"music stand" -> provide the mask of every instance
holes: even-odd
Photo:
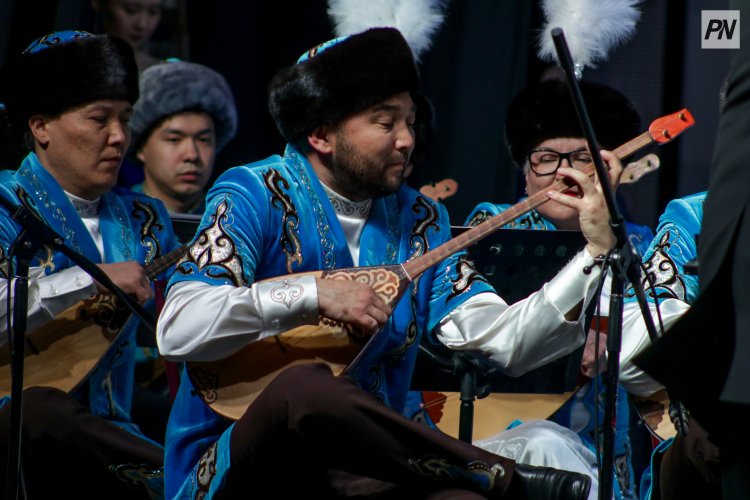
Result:
[[[448,347],[423,340],[417,360],[411,385],[411,389],[444,392],[460,392],[461,407],[459,421],[459,438],[471,443],[473,428],[473,400],[485,397],[492,392],[515,393],[564,393],[575,389],[579,376],[583,346],[571,353],[517,377],[512,377],[500,372],[484,361],[466,352],[452,350]],[[547,231],[520,229],[501,229],[467,249],[477,268],[507,303],[512,304],[539,290],[543,284],[552,278],[587,244],[580,231]],[[469,228],[463,227],[453,227],[454,236]]]
[[[192,241],[202,219],[202,215],[198,214],[191,214],[174,212],[170,212],[169,214],[175,234],[178,238],[180,242],[186,243]]]

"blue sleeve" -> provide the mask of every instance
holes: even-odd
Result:
[[[643,265],[654,286],[644,276],[643,285],[648,299],[653,301],[654,295],[659,298],[673,298],[692,303],[698,295],[698,275],[685,273],[685,264],[697,257],[696,235],[700,232],[705,196],[694,196],[674,200],[669,203],[664,213],[660,218],[656,234],[643,256]],[[631,290],[628,290],[628,300],[635,300]]]
[[[255,273],[262,255],[265,238],[264,228],[268,226],[268,203],[264,197],[266,190],[257,175],[245,175],[232,169],[223,175],[208,194],[206,210],[193,240],[189,246],[185,256],[178,264],[169,286],[182,281],[197,280],[214,285],[231,284],[237,286],[251,284],[255,279]]]
[[[465,226],[475,226],[500,213],[505,209],[506,205],[498,205],[487,202],[481,202],[475,207],[466,219],[464,223]]]
[[[482,292],[494,292],[493,288],[482,275],[478,272],[469,258],[467,252],[464,250],[451,255],[436,266],[432,276],[428,319],[427,323],[428,331],[432,331],[447,314],[470,298]],[[439,204],[439,222],[443,228],[449,225],[447,212],[443,206]],[[448,240],[449,236],[448,232],[444,230],[441,244]]]

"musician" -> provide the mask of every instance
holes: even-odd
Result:
[[[522,169],[526,195],[532,195],[545,190],[558,179],[556,173],[565,160],[568,166],[583,167],[592,161],[583,132],[577,119],[575,108],[566,83],[554,77],[528,86],[514,97],[508,109],[505,122],[505,140],[510,155],[518,167]],[[609,86],[583,81],[579,85],[600,145],[606,150],[614,149],[640,134],[641,118],[635,106],[622,94]],[[530,211],[508,224],[507,228],[549,230],[580,230],[581,226],[576,212],[565,205],[552,200]],[[482,202],[476,206],[467,218],[467,224],[475,225],[506,210],[511,205]],[[653,237],[653,232],[649,227],[627,222],[629,240],[640,250],[645,250]],[[619,163],[618,159],[606,152],[602,155],[608,163]],[[616,189],[620,181],[619,177],[610,176],[610,184]]]
[[[12,202],[26,206],[65,239],[65,243],[94,262],[124,291],[144,304],[155,295],[143,267],[177,245],[165,207],[156,200],[115,187],[119,167],[130,140],[129,122],[138,93],[138,75],[131,47],[122,40],[105,35],[97,36],[77,31],[63,31],[39,38],[2,70],[2,94],[14,125],[24,127],[32,150],[17,170],[0,172],[0,194]],[[24,391],[22,451],[23,475],[29,499],[84,495],[99,498],[150,498],[163,492],[163,448],[145,437],[129,418],[133,385],[135,321],[129,322],[93,371],[71,395],[52,388],[35,387]],[[75,304],[106,290],[61,253],[45,248],[31,261],[27,326],[30,332]],[[5,279],[12,272],[8,254],[21,229],[5,210],[0,211],[0,266]],[[5,475],[9,432],[9,405],[6,397],[0,410],[0,473]],[[6,339],[6,322],[12,311],[2,308],[2,331]],[[4,279],[0,286],[0,300],[7,301],[8,283]]]
[[[653,320],[659,328],[660,322],[667,331],[683,316],[699,295],[698,276],[686,270],[686,265],[698,256],[696,237],[701,231],[706,191],[670,201],[660,218],[656,235],[643,256],[644,268],[650,279],[643,275],[642,282]],[[721,498],[719,478],[719,450],[702,427],[683,406],[676,406],[670,414],[678,433],[675,437],[663,440],[654,448],[649,466],[644,472],[641,481],[641,498]],[[663,384],[652,378],[633,362],[634,358],[652,344],[631,286],[627,289],[623,312],[623,335],[621,357],[620,383],[630,392],[640,396],[649,396],[664,388]],[[684,418],[685,426],[678,421],[678,411]],[[659,315],[655,312],[658,303]]]
[[[135,105],[131,123],[133,134],[131,154],[143,167],[145,180],[131,189],[162,200],[170,212],[202,214],[205,208],[205,191],[212,174],[216,155],[234,136],[237,126],[237,113],[232,92],[224,78],[211,68],[195,63],[176,61],[151,66],[142,73],[140,79],[141,96]]]
[[[526,195],[532,195],[543,191],[560,178],[556,173],[562,165],[581,169],[592,161],[568,86],[564,81],[552,78],[530,85],[516,95],[509,106],[505,123],[505,138],[509,153],[523,173]],[[600,145],[606,150],[614,149],[640,134],[641,120],[638,111],[628,98],[609,86],[583,81],[579,85]],[[552,416],[553,421],[576,432],[591,451],[596,452],[596,417],[598,411],[600,428],[604,412],[603,400],[596,390],[604,391],[605,384],[593,366],[596,330],[590,329],[581,369],[588,378],[600,377],[598,384],[588,382],[577,391],[574,397]],[[625,391],[621,387],[618,399],[615,461],[617,482],[615,488],[616,498],[636,498],[637,492],[631,459],[629,436],[629,407]],[[577,211],[552,200],[517,218],[505,227],[516,229],[551,230],[582,230]],[[508,209],[512,205],[483,202],[476,206],[467,218],[466,225],[474,226]],[[628,239],[642,255],[654,236],[649,227],[627,222]],[[518,457],[522,461],[538,464],[547,462],[548,458],[533,445],[540,440],[532,440]],[[594,454],[571,456],[569,465],[561,464],[562,468],[584,472],[583,457],[594,458],[588,465],[588,471],[596,472],[597,462]],[[518,446],[507,434],[502,433],[477,444],[502,452],[502,446]],[[514,430],[513,435],[522,434],[527,428],[533,437],[540,432],[559,431],[555,426],[534,424]],[[609,281],[599,299],[600,315],[606,316],[609,303]],[[601,154],[610,165],[619,165],[619,160],[607,151]],[[562,453],[579,445],[562,440],[558,445]],[[599,334],[600,352],[606,347],[606,335]],[[615,190],[621,179],[611,175],[610,182]],[[551,448],[546,442],[546,452]],[[560,431],[561,437],[568,434]]]
[[[748,118],[750,33],[746,30],[739,35],[738,49],[730,51],[725,103],[720,117],[702,231],[699,244],[700,266],[699,272],[700,294],[693,307],[664,337],[663,341],[654,345],[645,369],[669,388],[687,407],[721,449],[721,474],[722,492],[725,498],[750,498],[750,435],[747,431],[747,423],[750,419],[750,392],[746,386],[750,369],[750,308],[748,302],[750,281],[747,277],[750,258],[750,230],[748,212],[748,171],[746,163],[750,122]],[[728,8],[748,14],[750,3],[746,0],[731,0]]]
[[[220,360],[252,342],[304,324],[317,324],[320,315],[373,333],[381,327],[387,335],[384,345],[363,352],[347,377],[333,377],[327,365],[311,364],[288,368],[272,381],[234,424],[217,415],[203,402],[185,369],[170,419],[165,453],[167,498],[231,498],[242,492],[259,498],[322,495],[363,493],[355,485],[390,487],[394,498],[419,497],[445,489],[481,497],[584,498],[589,490],[586,475],[522,466],[400,416],[421,336],[483,356],[508,373],[518,374],[569,352],[583,343],[582,308],[600,271],[585,275],[582,269],[614,244],[600,187],[587,176],[568,168],[560,173],[580,185],[581,199],[550,193],[555,200],[578,209],[589,243],[554,280],[524,301],[509,308],[474,270],[463,252],[449,256],[414,279],[393,311],[368,284],[288,275],[304,271],[400,263],[434,249],[451,237],[446,209],[405,186],[402,179],[414,144],[412,94],[419,94],[419,78],[410,48],[396,29],[378,28],[321,44],[271,79],[269,105],[277,126],[288,143],[284,154],[224,172],[209,192],[203,221],[184,259],[177,266],[158,325],[159,351],[169,359],[188,361]]]
[[[162,201],[170,212],[200,214],[204,212],[206,187],[211,179],[216,155],[235,135],[237,124],[237,113],[232,92],[225,80],[219,73],[201,64],[179,61],[170,61],[151,66],[140,74],[140,96],[134,107],[131,119],[132,140],[126,158],[136,170],[139,166],[143,169],[144,181],[131,187],[133,191],[140,192]],[[137,334],[138,350],[136,356],[136,391],[134,396],[133,415],[141,424],[142,429],[150,435],[164,437],[169,411],[169,378],[164,372],[174,367],[165,367],[158,354],[153,333],[141,327]]]

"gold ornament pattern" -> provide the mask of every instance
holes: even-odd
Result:
[[[293,265],[301,266],[303,262],[301,251],[301,244],[297,232],[299,225],[299,219],[297,211],[290,197],[286,194],[285,190],[289,188],[289,183],[276,169],[270,169],[263,175],[266,186],[272,194],[271,201],[272,206],[282,211],[282,235],[279,241],[282,249],[286,256],[286,268],[288,273],[293,273]]]
[[[134,218],[143,222],[139,231],[141,244],[147,249],[144,264],[148,264],[157,256],[161,254],[161,250],[159,240],[156,232],[164,230],[164,226],[159,220],[156,211],[152,206],[137,199],[133,201],[133,209],[131,213]]]
[[[102,328],[102,333],[108,341],[113,341],[130,317],[130,311],[121,301],[111,294],[103,293],[94,296],[84,301],[76,311],[76,318],[83,321],[91,321]]]
[[[211,216],[212,223],[200,232],[197,238],[177,265],[177,272],[187,275],[193,273],[193,264],[199,271],[211,265],[218,269],[208,269],[207,274],[213,278],[228,278],[236,287],[244,283],[241,260],[237,254],[234,242],[224,229],[223,224],[227,222],[228,216],[228,205],[226,199],[217,206],[215,214]]]
[[[335,279],[351,281],[355,281],[370,285],[377,294],[381,296],[385,302],[389,304],[398,297],[399,289],[399,277],[391,271],[382,268],[372,267],[367,267],[358,269],[351,269],[327,272],[322,276],[326,279]]]

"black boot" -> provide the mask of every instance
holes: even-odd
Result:
[[[552,500],[587,500],[591,485],[591,480],[589,476],[583,474],[546,467],[538,467],[517,463],[510,485],[504,498],[513,499]]]

